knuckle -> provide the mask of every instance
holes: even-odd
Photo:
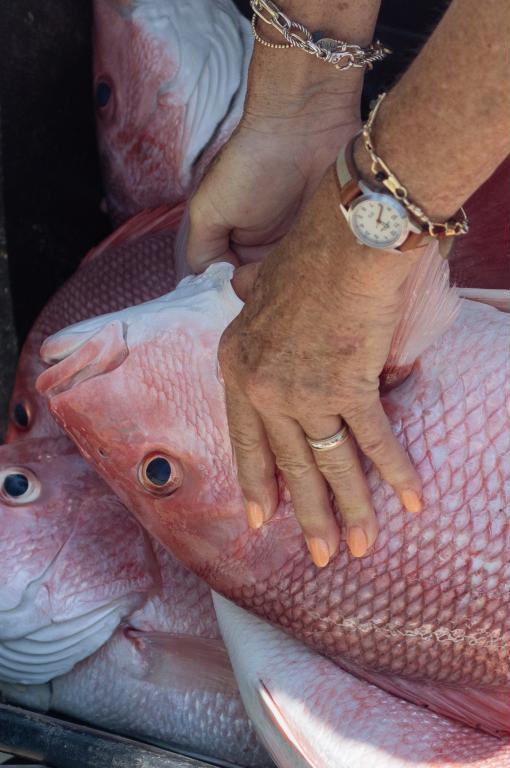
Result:
[[[416,484],[416,474],[413,468],[404,455],[400,461],[396,460],[395,461],[382,466],[381,471],[387,481],[393,486],[399,488],[413,488]]]
[[[371,415],[373,412],[373,402],[357,397],[349,397],[342,402],[341,413],[348,421],[352,421],[354,423],[359,423],[361,429],[364,429],[368,432],[370,432],[370,427]]]
[[[199,226],[203,218],[202,193],[200,189],[194,194],[189,203],[188,210],[188,215],[189,223],[190,227]]]
[[[304,458],[298,456],[278,455],[276,457],[276,463],[279,469],[285,476],[295,480],[302,480],[307,478],[313,469],[313,465]]]
[[[340,510],[342,517],[346,524],[351,525],[356,524],[366,529],[370,524],[373,513],[369,504],[361,502],[358,503],[354,502],[354,503],[341,504]]]
[[[255,494],[260,490],[260,483],[264,484],[270,482],[274,477],[274,464],[271,456],[266,456],[266,453],[258,440],[254,439],[247,439],[243,436],[242,441],[238,442],[232,437],[232,440],[239,483],[244,490],[248,489],[252,489]]]
[[[244,389],[249,399],[255,407],[264,410],[268,410],[279,399],[277,390],[270,378],[266,374],[259,371],[255,371],[249,373],[246,377],[244,383]]]
[[[353,460],[349,458],[343,458],[335,454],[335,450],[322,455],[316,454],[316,462],[320,469],[330,482],[341,482],[352,475],[355,469],[355,465]]]
[[[230,435],[237,457],[253,457],[263,449],[257,436],[244,432],[241,430],[231,426],[230,429]]]
[[[389,464],[388,446],[386,441],[382,437],[377,434],[364,435],[360,442],[360,446],[365,454],[371,457],[376,457],[381,459],[382,463]]]

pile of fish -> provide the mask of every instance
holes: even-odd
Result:
[[[479,237],[463,244],[465,282],[478,302],[460,300],[434,250],[427,253],[408,287],[406,308],[392,349],[391,377],[413,364],[413,373],[384,398],[394,430],[411,455],[424,481],[425,508],[421,516],[409,516],[371,466],[365,467],[382,530],[371,554],[359,561],[344,547],[328,567],[319,572],[309,559],[282,480],[278,514],[257,533],[248,529],[234,470],[216,354],[221,332],[242,307],[233,268],[224,264],[177,283],[181,220],[185,201],[240,118],[251,46],[247,25],[230,0],[95,0],[95,100],[107,206],[119,228],[92,252],[43,310],[22,349],[11,404],[7,445],[0,447],[0,556],[5,569],[0,588],[0,690],[6,699],[42,710],[55,710],[111,730],[154,740],[237,765],[288,768],[423,768],[433,766],[504,768],[510,757],[510,552],[507,315],[496,308],[507,300],[500,283],[505,257],[498,248],[493,291],[477,291]]]

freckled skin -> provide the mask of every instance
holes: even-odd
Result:
[[[469,303],[444,337],[423,354],[412,378],[386,398],[386,407],[397,435],[409,451],[423,479],[425,508],[421,516],[408,515],[372,468],[367,472],[381,531],[373,551],[361,560],[352,558],[344,545],[329,567],[319,572],[309,560],[283,484],[278,514],[258,532],[248,530],[233,467],[221,386],[217,378],[216,349],[225,320],[182,311],[145,317],[141,313],[128,331],[129,356],[117,369],[85,382],[53,398],[50,406],[59,419],[66,421],[68,431],[123,500],[160,541],[219,592],[273,622],[343,666],[388,689],[473,724],[473,716],[435,700],[435,689],[461,691],[467,702],[473,690],[493,691],[495,698],[508,689],[509,609],[508,431],[505,424],[508,318],[492,309]],[[156,445],[180,462],[183,472],[183,485],[169,498],[152,498],[139,485],[136,472],[141,460]],[[502,716],[486,716],[477,709],[476,717],[486,730],[508,730],[508,702]],[[109,459],[99,457],[96,447],[108,444]],[[76,369],[86,344],[74,354]]]

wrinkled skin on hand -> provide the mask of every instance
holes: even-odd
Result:
[[[201,183],[191,202],[187,255],[188,262],[195,272],[201,272],[213,261],[227,261],[236,264],[261,260],[292,227],[298,214],[312,197],[328,166],[335,160],[339,150],[360,127],[360,102],[364,74],[357,69],[338,77],[338,72],[306,57],[287,52],[271,51],[270,55],[262,46],[255,46],[250,68],[247,95],[243,116],[236,130]],[[286,67],[279,77],[280,65]]]
[[[415,470],[392,434],[379,399],[379,376],[387,358],[401,306],[402,287],[417,256],[375,252],[358,245],[341,220],[335,201],[336,181],[331,169],[294,230],[263,263],[245,308],[224,333],[218,353],[226,387],[229,424],[249,520],[256,529],[272,515],[277,503],[275,462],[286,478],[313,560],[322,567],[339,548],[340,534],[331,509],[326,479],[335,495],[347,527],[347,540],[354,555],[362,556],[377,538],[377,524],[355,444],[352,439],[326,453],[311,452],[303,433],[321,439],[340,430],[340,416],[347,422],[361,451],[371,459],[410,511],[418,511],[420,483]]]

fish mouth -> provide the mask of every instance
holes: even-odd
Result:
[[[0,681],[11,683],[32,685],[43,683],[68,672],[80,661],[94,653],[109,639],[123,619],[140,606],[140,596],[135,593],[122,595],[98,602],[95,606],[84,604],[83,609],[68,618],[61,618],[53,611],[48,586],[64,544],[40,576],[27,586],[19,603],[13,607],[0,610]]]
[[[41,348],[41,357],[51,366],[40,375],[36,383],[36,387],[39,393],[49,399],[70,390],[79,384],[109,372],[119,367],[130,353],[127,343],[127,324],[119,320],[105,321],[104,316],[101,320],[97,319],[81,324],[82,328],[79,330],[72,327],[56,334],[45,341]]]
[[[61,621],[54,621],[50,618],[46,625],[25,636],[0,640],[0,680],[12,683],[33,685],[43,683],[68,672],[80,661],[89,656],[101,647],[111,636],[126,614],[126,600],[121,598],[109,604],[100,606],[81,616]]]

